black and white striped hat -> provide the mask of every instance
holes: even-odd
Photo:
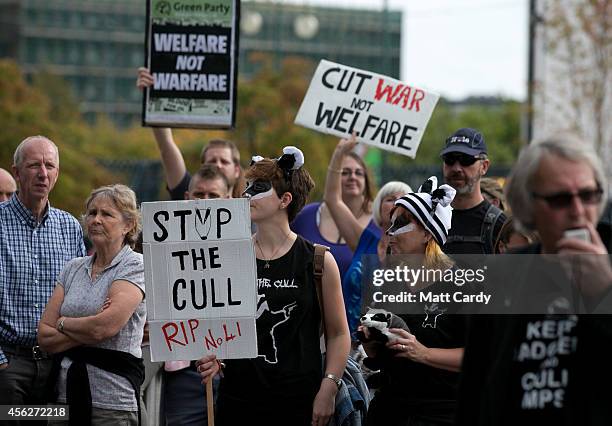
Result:
[[[438,187],[437,177],[432,176],[423,183],[416,192],[406,194],[395,201],[395,206],[400,206],[406,209],[418,219],[427,231],[431,233],[433,237],[441,247],[445,244],[451,224],[452,214],[452,208],[450,205],[455,196],[456,192],[454,188],[445,184]]]

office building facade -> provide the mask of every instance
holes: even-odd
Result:
[[[135,85],[136,68],[144,64],[145,0],[0,0],[0,57],[13,57],[27,75],[43,70],[62,76],[73,88],[82,113],[91,121],[98,114],[105,114],[122,127],[140,119],[141,96]],[[255,70],[255,65],[248,60],[252,52],[266,53],[279,61],[288,56],[301,56],[316,62],[323,58],[398,78],[400,68],[401,12],[384,10],[370,10],[305,6],[274,2],[257,2],[243,1],[241,8],[241,27],[239,69],[239,78],[248,78]]]

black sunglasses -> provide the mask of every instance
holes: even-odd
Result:
[[[551,208],[567,208],[571,205],[575,196],[579,197],[579,198],[583,204],[596,204],[601,201],[603,194],[603,190],[599,187],[595,189],[585,189],[581,190],[576,193],[565,192],[561,192],[549,195],[545,195],[534,193],[532,193],[532,197],[544,200]]]
[[[451,154],[445,154],[442,158],[445,164],[449,166],[453,165],[458,161],[462,167],[468,167],[472,165],[477,161],[483,159],[479,156],[471,156],[466,154],[458,153],[453,153]]]

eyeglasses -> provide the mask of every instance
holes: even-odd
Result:
[[[365,173],[364,170],[360,169],[354,169],[354,170],[347,168],[343,168],[341,174],[344,177],[348,177],[352,175],[353,174],[357,177],[361,178],[365,177]]]
[[[473,156],[461,153],[453,153],[451,154],[445,154],[442,158],[445,164],[449,166],[452,166],[458,161],[460,165],[464,167],[468,167],[472,165],[477,161],[483,158],[479,156]]]
[[[577,196],[583,204],[596,204],[601,201],[603,194],[603,190],[599,187],[595,189],[583,189],[575,193],[571,192],[563,192],[547,195],[532,193],[532,197],[544,200],[550,207],[559,209],[571,206],[573,199]]]

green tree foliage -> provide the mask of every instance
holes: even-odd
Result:
[[[238,89],[236,129],[231,131],[213,131],[179,130],[173,132],[175,140],[183,152],[188,170],[194,170],[199,166],[201,149],[206,142],[213,138],[224,138],[234,141],[239,147],[243,166],[248,166],[252,155],[258,155],[275,158],[281,156],[283,146],[292,145],[299,147],[304,153],[307,168],[317,183],[311,199],[321,198],[328,162],[335,147],[336,139],[292,124],[308,87],[314,68],[313,64],[298,58],[287,58],[281,63],[280,70],[276,70],[270,57],[265,55],[256,55],[250,59],[258,64],[258,72],[249,80],[241,80]]]
[[[78,111],[78,106],[65,81],[46,73],[40,73],[29,85],[23,78],[17,66],[10,61],[0,61],[0,112],[3,118],[3,131],[0,135],[0,167],[10,168],[15,147],[25,137],[36,134],[44,134],[56,142],[60,148],[61,162],[60,179],[50,199],[54,205],[77,214],[83,211],[83,202],[92,189],[103,184],[116,183],[129,183],[126,176],[114,175],[100,165],[98,160],[159,159],[159,154],[150,129],[141,127],[139,123],[128,129],[118,129],[106,118],[100,117],[94,125],[85,124]],[[248,166],[252,154],[278,158],[284,146],[295,145],[304,151],[307,167],[317,184],[311,198],[318,199],[322,194],[328,163],[336,144],[336,138],[294,125],[294,120],[315,68],[314,64],[298,58],[287,58],[277,68],[269,56],[261,55],[250,58],[258,64],[258,72],[249,80],[240,80],[238,89],[236,129],[230,131],[174,130],[174,137],[184,155],[188,170],[196,170],[199,165],[202,147],[212,138],[223,138],[235,141],[241,153],[243,166]],[[476,127],[484,133],[492,160],[497,164],[512,164],[521,145],[520,132],[521,104],[501,99],[491,105],[484,106],[480,103],[458,105],[440,101],[427,129],[415,160],[393,154],[388,154],[386,167],[397,169],[414,164],[440,164],[438,154],[448,136],[460,127]],[[376,154],[375,148],[369,150]]]
[[[441,99],[433,113],[421,143],[415,160],[406,159],[397,155],[393,155],[390,160],[391,164],[406,163],[404,162],[423,164],[441,164],[439,154],[443,147],[447,138],[456,130],[463,127],[471,127],[483,132],[491,161],[500,165],[511,165],[515,160],[520,149],[524,144],[520,134],[520,127],[523,104],[515,101],[500,99],[492,105],[485,106],[475,104],[453,105]]]
[[[40,81],[31,85],[26,82],[16,64],[3,59],[0,63],[0,113],[3,118],[3,130],[0,134],[0,166],[10,170],[14,151],[22,139],[32,135],[45,135],[56,143],[60,151],[60,177],[50,197],[52,205],[79,215],[83,210],[83,203],[91,189],[105,183],[111,183],[114,179],[89,156],[84,148],[90,132],[77,113],[68,109],[67,105],[77,105],[71,98],[69,87],[62,81],[56,78],[47,88],[65,96],[66,104],[57,102],[58,98],[53,99],[38,86]]]

